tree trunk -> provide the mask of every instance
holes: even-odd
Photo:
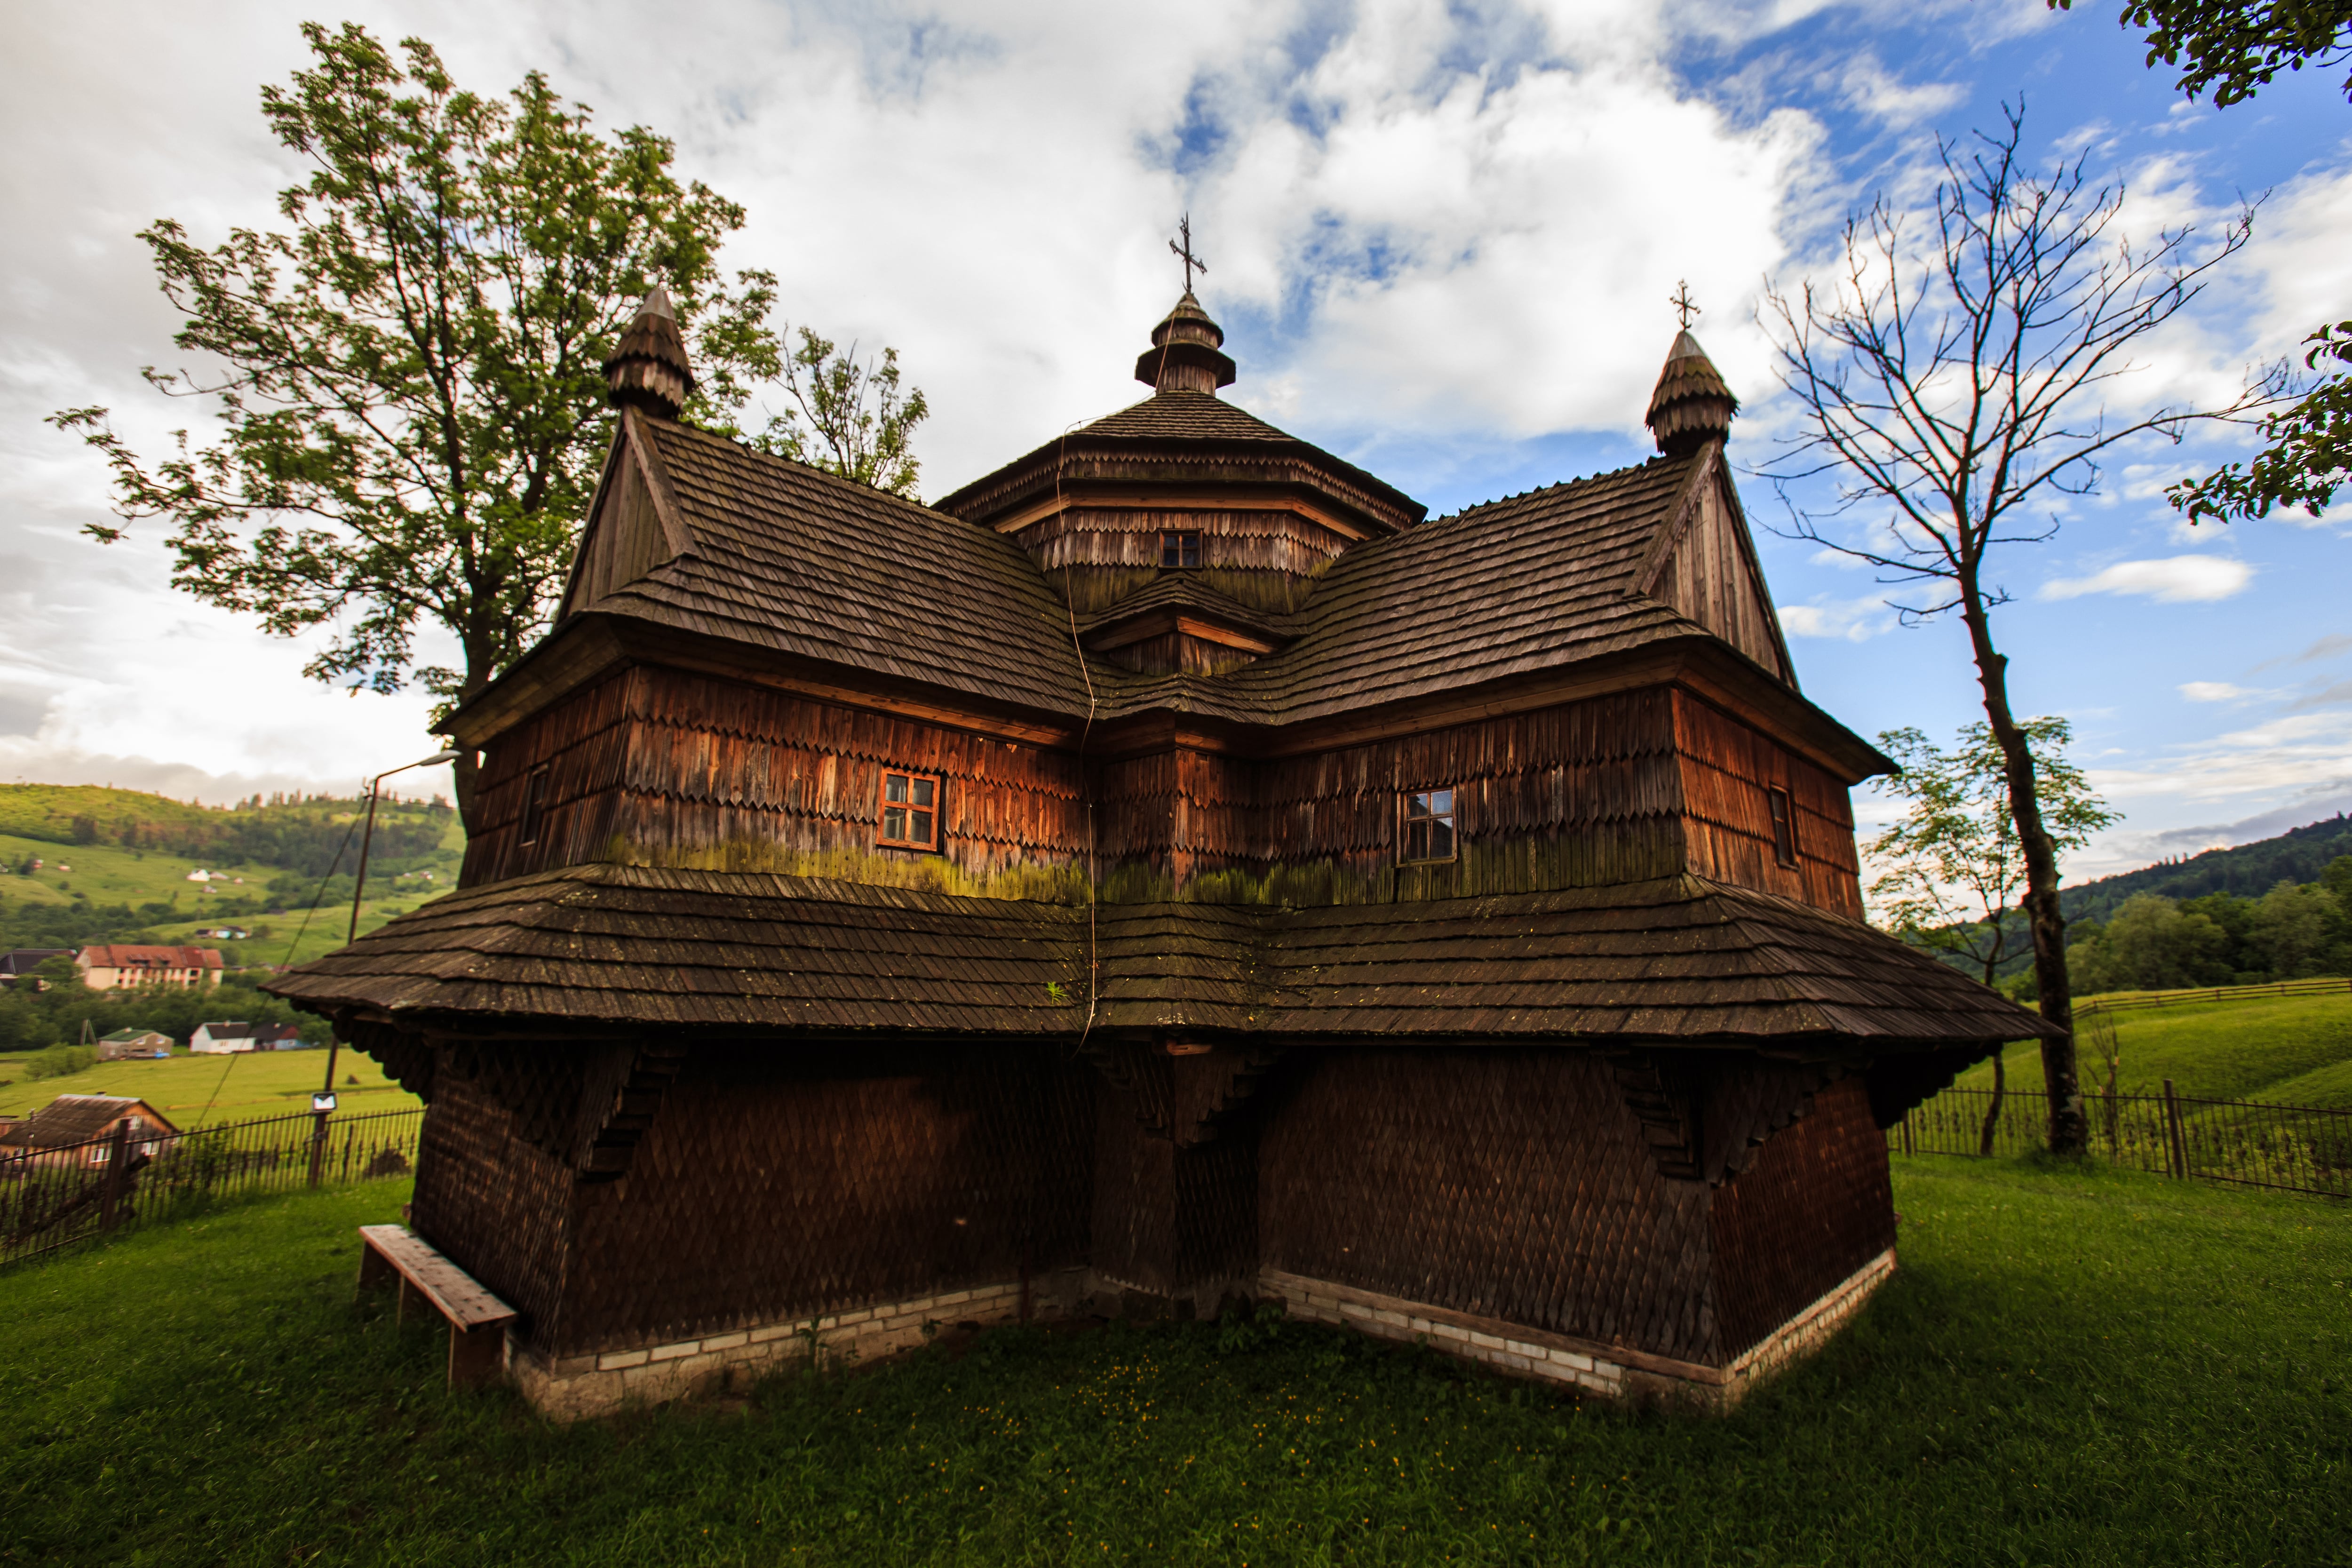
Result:
[[[1990,1156],[1994,1152],[1996,1136],[2005,1092],[2005,1062],[2006,1042],[1993,1055],[1994,1077],[1991,1100],[1980,1131],[1979,1156]]]
[[[2012,714],[2006,688],[2006,658],[1995,649],[1979,583],[1972,568],[1960,577],[1961,613],[1970,637],[1990,731],[2002,752],[2012,817],[2025,858],[2028,889],[2021,901],[2028,917],[2042,1016],[2064,1032],[2060,1038],[2043,1042],[2042,1051],[2049,1110],[2047,1144],[2053,1152],[2071,1153],[2084,1152],[2087,1142],[2087,1121],[2080,1092],[2072,1021],[2072,1008],[2054,845],[2042,821],[2031,750]]]
[[[478,815],[479,769],[475,750],[465,748],[452,764],[456,805],[464,831],[469,839],[480,831]],[[468,637],[466,651],[466,669],[453,706],[462,707],[485,689],[493,679],[495,657],[487,647],[474,646],[474,639]]]
[[[480,770],[476,761],[477,753],[470,750],[462,750],[452,764],[456,805],[464,831],[469,838],[477,832],[477,803]]]

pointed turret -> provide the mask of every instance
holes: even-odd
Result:
[[[647,293],[639,312],[604,366],[609,387],[608,399],[614,407],[634,406],[663,419],[676,419],[696,384],[675,310],[665,289],[657,285]]]
[[[1160,392],[1184,390],[1214,395],[1218,389],[1236,381],[1235,362],[1222,353],[1223,330],[1209,317],[1189,287],[1174,309],[1151,332],[1154,347],[1138,358],[1135,378]]]
[[[1654,392],[1645,419],[1662,453],[1678,457],[1692,453],[1710,440],[1727,440],[1739,404],[1695,338],[1685,328],[1678,334]]]

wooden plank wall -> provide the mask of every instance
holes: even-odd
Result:
[[[635,456],[625,448],[620,452],[616,482],[608,488],[590,529],[576,581],[565,605],[566,612],[584,608],[639,578],[672,557],[668,542],[656,510],[644,476]]]
[[[1458,1310],[1698,1362],[1715,1360],[1706,1185],[1664,1179],[1607,1067],[1589,1053],[1557,1050],[1358,1049],[1293,1053],[1261,1089],[1260,1235],[1267,1266]]]
[[[1680,787],[1670,695],[1654,689],[1266,763],[1187,749],[1129,759],[1098,771],[1100,856],[1112,879],[1105,897],[1145,892],[1233,902],[1349,903],[1533,890],[1668,876],[1681,868]],[[1394,849],[1402,791],[1454,787],[1463,849],[1456,864],[1397,868]]]
[[[1082,899],[1086,825],[1076,760],[1068,754],[684,672],[640,667],[572,697],[497,741],[488,751],[482,797],[483,830],[467,847],[467,885],[560,866],[607,860],[720,869],[772,870],[997,896]],[[875,842],[880,775],[887,765],[943,777],[945,836],[939,854],[880,847]],[[518,844],[528,773],[543,763],[550,769],[538,844]]]
[[[1840,781],[1714,706],[1678,689],[1674,695],[1674,721],[1681,771],[1690,870],[1705,877],[1793,899],[1857,920],[1863,918],[1858,858],[1849,793]],[[1797,868],[1780,867],[1774,846],[1767,787],[1787,788],[1794,806]]]
[[[1746,1352],[1895,1243],[1895,1223],[1885,1136],[1872,1118],[1866,1084],[1857,1075],[1818,1092],[1811,1113],[1762,1143],[1749,1167],[1715,1190],[1711,1223],[1717,1321],[1727,1359]]]
[[[1675,550],[1655,588],[1656,595],[1783,679],[1789,676],[1777,638],[1768,596],[1743,545],[1739,523],[1720,481],[1708,484],[1699,499],[1700,511]]]
[[[1859,868],[1847,791],[1832,776],[1704,700],[1660,687],[1304,755],[1265,761],[1183,747],[1087,765],[1073,755],[682,672],[638,668],[568,699],[498,741],[489,750],[481,800],[482,830],[468,842],[465,885],[590,861],[789,872],[989,896],[1084,900],[1089,832],[1081,777],[1092,774],[1097,859],[1105,900],[1315,904],[1380,902],[1540,890],[1696,873],[1861,918]],[[946,838],[939,854],[884,848],[873,842],[879,777],[886,764],[943,776]],[[1420,868],[1395,865],[1399,800],[1406,790],[1451,787],[1456,794],[1457,861]],[[1798,868],[1777,865],[1766,791],[1787,787],[1796,808]],[[528,773],[549,768],[539,843],[518,844]]]

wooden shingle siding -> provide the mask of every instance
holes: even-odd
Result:
[[[1761,1145],[1749,1166],[1716,1190],[1711,1220],[1717,1321],[1727,1360],[1748,1350],[1896,1242],[1885,1136],[1874,1120],[1863,1079],[1853,1077],[1817,1093],[1810,1113]]]
[[[494,1190],[499,1169],[537,1170],[499,1107],[454,1083],[435,1094],[414,1214],[415,1227],[530,1315],[533,1343],[558,1354],[606,1344],[682,1339],[741,1325],[1013,1278],[1085,1261],[1088,1240],[1096,1087],[1091,1069],[1038,1052],[900,1052],[866,1058],[853,1074],[769,1051],[702,1053],[678,1079],[636,1153],[627,1181],[594,1196],[575,1195],[563,1171],[548,1191],[525,1179],[511,1191]]]
[[[1085,850],[1085,814],[1072,757],[940,726],[644,666],[572,697],[500,738],[488,752],[478,831],[468,843],[464,885],[599,860],[713,868],[814,871],[960,890],[991,889],[1012,873],[1007,897],[1052,896],[1051,868],[1074,864]],[[877,786],[886,766],[944,777],[945,832],[938,855],[875,848]],[[518,843],[528,773],[543,764],[550,770],[538,841]]]
[[[1292,1055],[1261,1091],[1260,1237],[1267,1267],[1444,1308],[1697,1362],[1712,1358],[1716,1338],[1707,1303],[1710,1268],[1706,1185],[1662,1178],[1606,1065],[1581,1052],[1339,1049]]]
[[[430,1076],[430,1103],[422,1129],[416,1183],[411,1205],[411,1227],[445,1255],[464,1259],[467,1272],[533,1321],[551,1321],[560,1314],[570,1244],[574,1173],[558,1158],[519,1135],[516,1116],[482,1082],[453,1071]]]
[[[1673,705],[1689,868],[1695,874],[1808,902],[1857,921],[1864,918],[1853,816],[1847,788],[1828,773],[1704,700],[1677,690]],[[1775,786],[1789,792],[1794,810],[1797,867],[1781,867],[1776,858],[1767,790]]]

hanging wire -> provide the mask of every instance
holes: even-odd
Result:
[[[321,879],[301,922],[289,944],[280,970],[289,965],[334,874],[350,847],[352,837],[359,826],[360,819],[356,812],[345,837],[326,873]],[[232,1052],[222,1075],[198,1120],[199,1126],[208,1118],[241,1052]]]
[[[1064,584],[1066,608],[1074,651],[1087,694],[1088,709],[1077,752],[1079,783],[1086,809],[1087,847],[1088,898],[1088,963],[1087,1010],[1075,1052],[1082,1054],[1097,1016],[1099,989],[1097,858],[1093,791],[1086,776],[1087,752],[1098,703],[1075,619],[1075,576],[1066,570]],[[1068,434],[1086,420],[1080,419],[1066,425],[1057,445],[1055,495],[1057,517],[1062,512],[1064,470]]]

